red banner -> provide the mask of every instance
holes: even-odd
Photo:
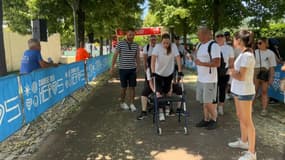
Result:
[[[143,36],[144,35],[156,35],[161,34],[161,28],[159,27],[150,27],[148,28],[142,28],[138,30],[135,31],[135,35]],[[117,29],[116,32],[117,36],[123,36],[127,33],[124,33],[124,31],[120,29]]]

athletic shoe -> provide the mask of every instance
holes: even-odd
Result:
[[[203,127],[207,127],[208,126],[210,122],[209,121],[201,120],[200,122],[196,124],[196,127],[200,127],[198,128]]]
[[[129,110],[129,106],[125,103],[120,103],[120,107],[125,110]]]
[[[206,128],[208,130],[212,130],[217,128],[217,122],[213,120],[210,120],[209,123]]]
[[[262,115],[260,116],[265,116],[269,113],[268,112],[266,109],[263,109],[260,114]]]
[[[223,107],[223,106],[218,106],[218,114],[222,116],[223,114],[224,116]]]
[[[256,157],[256,153],[254,153],[254,154],[248,151],[245,151],[243,156],[240,157],[239,160],[256,160],[257,158]]]
[[[133,113],[134,112],[136,111],[136,108],[134,104],[130,104],[130,109]]]
[[[166,108],[165,106],[165,116],[167,116],[168,117],[170,113],[170,110],[168,105]]]
[[[161,121],[165,121],[165,117],[163,112],[160,112],[159,115],[159,120]]]
[[[247,141],[246,143],[242,142],[242,141],[239,137],[237,141],[228,143],[228,146],[232,148],[249,149],[247,148],[249,148],[249,145]]]
[[[137,118],[137,120],[142,120],[146,118],[147,116],[147,112],[146,111],[142,111],[141,113]]]

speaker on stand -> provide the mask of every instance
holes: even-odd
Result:
[[[47,42],[48,40],[47,27],[47,23],[46,19],[35,19],[37,20],[33,20],[32,23],[32,34],[33,38],[35,38],[41,41],[43,41]]]

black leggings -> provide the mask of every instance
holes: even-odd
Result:
[[[223,102],[225,102],[226,88],[228,84],[229,79],[229,75],[224,75],[226,76],[219,76],[218,79],[217,95],[216,103],[217,102],[225,103]]]
[[[172,73],[171,75],[167,77],[163,77],[158,75],[156,75],[156,89],[159,93],[163,94],[167,94],[170,90],[171,88],[171,84],[173,77]]]

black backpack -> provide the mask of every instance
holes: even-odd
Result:
[[[217,68],[218,76],[225,76],[227,72],[228,68],[226,68],[226,64],[224,60],[222,52],[220,52],[220,66]],[[209,56],[211,61],[212,60],[211,49],[212,45],[217,42],[213,41],[211,41],[209,45],[208,46],[208,50]],[[197,51],[201,45],[201,43],[200,43],[197,48]],[[211,75],[211,66],[209,72]]]

